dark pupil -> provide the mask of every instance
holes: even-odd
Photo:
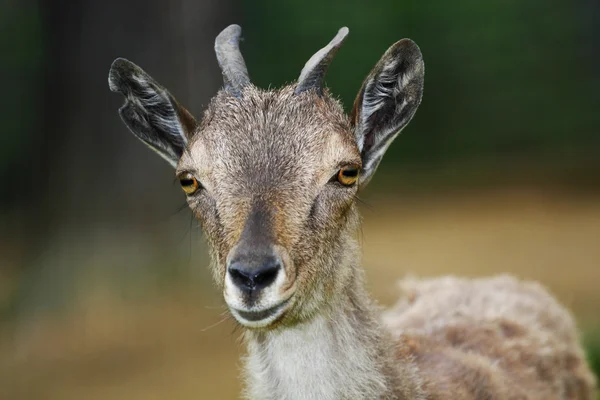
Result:
[[[356,177],[358,172],[358,169],[344,169],[346,170],[342,170],[342,175],[346,177]]]
[[[189,186],[193,186],[194,183],[193,180],[189,179],[181,179],[180,181],[181,185],[185,187]]]

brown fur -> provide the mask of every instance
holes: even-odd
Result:
[[[323,295],[334,292],[347,284],[346,271],[338,271],[334,262],[339,253],[346,253],[355,260],[358,256],[356,245],[347,239],[358,226],[358,215],[354,199],[356,188],[333,188],[323,191],[322,186],[338,171],[340,162],[360,164],[360,157],[353,140],[350,124],[339,103],[330,97],[321,97],[312,92],[295,95],[291,86],[275,91],[263,91],[251,86],[244,89],[243,97],[238,99],[221,92],[213,99],[206,112],[199,129],[179,163],[178,171],[194,171],[205,187],[207,194],[188,198],[190,205],[200,220],[213,250],[216,282],[222,285],[225,273],[225,261],[233,246],[237,243],[252,205],[257,201],[266,202],[274,212],[273,230],[276,244],[288,249],[295,264],[303,267],[292,276],[299,291],[297,309],[299,314],[313,314],[326,301],[325,297],[311,301],[302,292],[310,293],[315,285],[323,286]],[[290,312],[286,318],[293,320],[303,317]],[[331,260],[324,265],[323,260]]]
[[[529,282],[521,282],[511,277],[503,276],[490,279],[460,279],[451,277],[433,280],[404,280],[401,285],[406,296],[395,308],[386,312],[383,317],[387,327],[404,341],[410,342],[410,353],[425,379],[424,390],[429,393],[431,399],[459,398],[464,399],[594,399],[594,378],[586,364],[571,316],[540,284]]]

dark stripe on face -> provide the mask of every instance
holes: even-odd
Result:
[[[228,270],[235,284],[242,290],[244,302],[249,307],[256,302],[260,295],[262,288],[270,285],[275,279],[282,266],[281,258],[276,253],[273,246],[273,220],[270,213],[264,203],[255,203],[247,217],[240,239],[232,251],[228,263]]]
[[[254,255],[260,255],[268,250],[270,255],[273,242],[273,220],[272,215],[267,206],[263,200],[258,200],[252,207],[248,215],[241,235],[238,244],[238,248],[236,252],[243,254]]]

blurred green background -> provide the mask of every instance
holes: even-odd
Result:
[[[398,297],[393,281],[408,273],[424,276],[451,274],[474,276],[507,273],[544,282],[575,314],[594,367],[600,371],[600,5],[595,0],[382,1],[306,1],[166,0],[94,1],[6,0],[0,3],[0,36],[2,89],[0,156],[0,399],[101,399],[206,398],[237,398],[239,391],[239,334],[225,315],[220,295],[211,285],[205,245],[168,165],[139,143],[123,126],[116,112],[123,99],[108,90],[107,75],[111,60],[122,55],[142,66],[198,116],[222,82],[212,48],[215,35],[231,22],[243,25],[243,50],[253,83],[266,88],[294,82],[307,59],[330,40],[341,26],[349,26],[350,35],[329,69],[327,84],[349,109],[364,77],[391,43],[408,36],[420,45],[426,64],[425,99],[413,121],[391,147],[370,187],[362,194],[364,261],[373,294],[386,306]]]

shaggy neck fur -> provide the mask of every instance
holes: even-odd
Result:
[[[248,332],[246,336],[249,353],[247,361],[248,397],[254,399],[300,400],[305,399],[335,400],[346,399],[417,399],[420,392],[415,368],[409,360],[405,363],[399,362],[394,346],[377,319],[379,313],[364,290],[362,276],[358,276],[330,309],[307,322],[271,332]],[[358,275],[362,275],[362,270],[356,270]]]

